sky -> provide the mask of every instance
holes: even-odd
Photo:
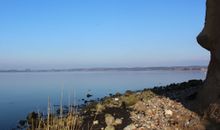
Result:
[[[0,69],[24,69],[28,68],[32,69],[67,68],[104,67],[115,67],[160,66],[204,65],[207,65],[209,60],[209,52],[199,46],[196,41],[196,37],[203,27],[205,16],[205,0],[113,0],[0,0]]]

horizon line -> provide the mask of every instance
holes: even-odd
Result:
[[[109,71],[113,70],[124,71],[135,71],[158,70],[197,70],[206,69],[209,67],[206,65],[186,65],[184,66],[152,66],[148,67],[144,66],[128,67],[93,67],[77,68],[73,68],[53,69],[55,68],[47,69],[32,69],[28,68],[24,69],[0,69],[0,72],[55,72],[72,71]]]

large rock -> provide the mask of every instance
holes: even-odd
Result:
[[[220,104],[220,0],[207,0],[206,5],[206,14],[205,25],[201,33],[198,35],[197,40],[200,45],[204,48],[210,51],[211,57],[211,58],[208,69],[207,75],[204,86],[200,92],[199,91],[198,99],[200,107],[201,108],[206,109],[210,104],[215,103]]]

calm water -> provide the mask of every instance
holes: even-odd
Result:
[[[86,97],[86,94],[89,90],[89,93],[94,95],[92,98],[102,97],[111,93],[119,92],[123,92],[127,90],[136,90],[145,88],[149,88],[154,86],[165,85],[176,82],[186,81],[190,79],[205,79],[205,73],[200,71],[145,71],[137,72],[131,71],[121,72],[117,72],[111,71],[113,72],[65,72],[33,73],[0,73],[0,130],[8,130],[11,128],[15,127],[16,122],[20,119],[25,119],[26,114],[31,111],[36,110],[45,111],[47,106],[47,99],[50,95],[52,104],[59,104],[59,99],[62,87],[63,88],[64,98],[64,103],[67,104],[69,95],[73,97],[73,93],[79,100]]]

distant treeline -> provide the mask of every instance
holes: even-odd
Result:
[[[165,70],[176,71],[174,70],[183,71],[187,71],[194,70],[203,71],[207,71],[207,66],[175,66],[171,67],[125,67],[109,68],[83,68],[67,69],[50,69],[38,70],[30,69],[18,70],[14,69],[6,70],[0,70],[0,72],[66,72],[83,71],[150,71],[161,70]]]

